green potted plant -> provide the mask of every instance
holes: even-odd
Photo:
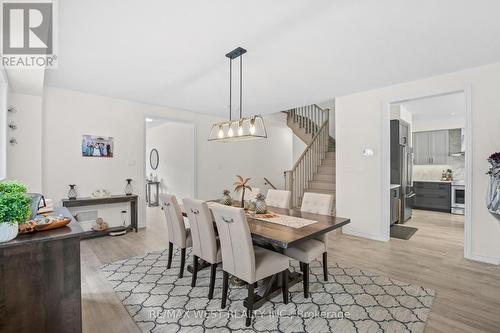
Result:
[[[9,241],[15,238],[18,233],[18,224],[26,222],[31,215],[31,208],[30,210],[31,199],[26,194],[27,188],[24,184],[16,182],[5,182],[0,184],[0,243]]]

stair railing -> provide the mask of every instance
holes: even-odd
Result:
[[[307,129],[313,136],[311,143],[308,145],[291,170],[285,172],[285,183],[286,189],[292,192],[291,201],[292,207],[297,207],[303,195],[318,169],[328,150],[329,142],[329,111],[322,109],[316,105],[313,105],[294,109],[289,111],[289,117],[294,117],[294,121],[303,123],[299,124]]]

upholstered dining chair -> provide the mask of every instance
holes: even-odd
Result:
[[[184,210],[187,215],[189,222],[193,244],[192,248],[193,260],[193,270],[191,287],[195,287],[196,283],[198,268],[198,259],[202,259],[211,265],[211,271],[208,298],[211,299],[213,298],[217,264],[222,263],[222,256],[214,228],[213,219],[212,215],[205,201],[193,199],[183,199]]]
[[[266,200],[265,200],[267,205],[282,208],[288,209],[290,208],[291,198],[291,191],[281,190],[269,189],[267,193]]]
[[[247,303],[247,311],[246,326],[250,325],[253,313],[254,295],[254,283],[267,277],[280,273],[282,280],[282,291],[284,304],[288,304],[288,280],[289,258],[276,252],[255,246],[253,246],[250,232],[243,209],[225,206],[217,204],[211,207],[217,227],[221,244],[222,252],[223,280],[223,285],[221,307],[225,309],[228,291],[229,273],[247,283],[248,292]]]
[[[253,188],[253,186],[251,191],[247,190],[245,190],[245,198],[244,196],[245,201],[255,201],[257,195],[260,194],[260,189],[258,188]],[[239,200],[241,201],[243,192],[241,190],[238,195]]]
[[[183,277],[186,253],[186,249],[192,246],[191,230],[185,226],[181,210],[176,198],[174,195],[164,193],[159,195],[161,207],[164,212],[166,219],[168,232],[169,248],[167,268],[169,269],[171,266],[173,250],[173,245],[181,249],[181,258],[179,278]]]
[[[328,281],[327,243],[327,235],[324,234],[313,239],[307,240],[299,243],[294,246],[290,247],[285,250],[285,254],[291,258],[299,261],[301,269],[303,273],[303,290],[305,299],[309,297],[309,264],[321,255],[323,256],[323,270],[324,280]],[[325,215],[330,215],[333,207],[333,196],[328,194],[314,193],[305,192],[303,197],[301,209],[301,212]]]

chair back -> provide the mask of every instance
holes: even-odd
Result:
[[[216,263],[217,255],[217,244],[212,215],[205,201],[193,199],[183,199],[184,210],[187,215],[189,222],[193,244],[193,254],[202,259],[212,264]]]
[[[333,196],[329,194],[325,194],[317,193],[305,192],[302,201],[301,211],[311,213],[325,215],[331,215],[333,206]]]
[[[255,201],[257,195],[260,194],[260,189],[258,188],[253,188],[252,186],[252,191],[246,190],[245,191],[245,195],[244,200],[247,201]],[[239,200],[241,201],[243,193],[241,189],[238,195]]]
[[[169,242],[171,242],[181,248],[186,248],[186,230],[181,210],[178,203],[176,197],[173,195],[163,193],[159,195],[160,203],[165,215],[167,224]]]
[[[290,209],[291,193],[290,191],[269,189],[267,193],[266,200],[265,200],[267,205],[276,207]]]
[[[247,282],[253,282],[255,279],[255,255],[250,232],[243,209],[225,206],[218,204],[211,207],[216,223],[221,245],[223,270],[230,274],[235,276]]]

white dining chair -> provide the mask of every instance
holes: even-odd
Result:
[[[323,260],[323,270],[324,280],[328,282],[327,241],[327,234],[323,234],[319,236],[299,243],[285,250],[285,254],[291,258],[299,261],[301,269],[303,273],[303,290],[305,299],[309,297],[309,264],[321,255]],[[333,196],[328,194],[314,193],[306,192],[303,197],[301,209],[301,212],[306,213],[310,213],[324,215],[330,215],[333,207]]]
[[[247,190],[245,190],[245,194],[244,199],[246,201],[255,201],[257,195],[260,194],[260,189],[258,188],[252,188],[252,190],[251,191]],[[242,191],[240,191],[238,195],[239,200],[241,201],[242,197]]]
[[[169,244],[169,248],[167,268],[170,269],[172,260],[173,249],[173,245],[181,249],[181,258],[179,278],[182,278],[184,270],[186,253],[186,249],[192,246],[191,230],[185,226],[182,214],[182,212],[175,196],[173,195],[163,193],[159,195],[161,208],[164,212],[166,218]]]
[[[191,286],[194,287],[196,283],[198,268],[198,258],[210,263],[211,269],[208,299],[212,299],[213,295],[215,282],[217,265],[222,262],[222,256],[220,246],[217,241],[216,234],[214,228],[212,213],[210,211],[205,201],[193,199],[183,199],[183,203],[184,211],[187,215],[190,226],[193,245],[192,247],[193,261],[193,270]]]
[[[266,205],[276,207],[288,209],[290,208],[291,198],[291,192],[286,190],[281,190],[269,189],[267,193],[266,200],[265,198]]]
[[[228,291],[229,273],[247,283],[248,294],[247,301],[247,311],[246,326],[250,325],[252,320],[254,299],[254,283],[270,276],[277,274],[281,274],[282,282],[283,303],[288,304],[288,280],[289,258],[276,252],[253,245],[250,230],[245,216],[244,209],[225,206],[219,204],[211,207],[217,227],[221,244],[222,252],[223,280],[223,286],[221,306],[224,310],[226,304]]]

